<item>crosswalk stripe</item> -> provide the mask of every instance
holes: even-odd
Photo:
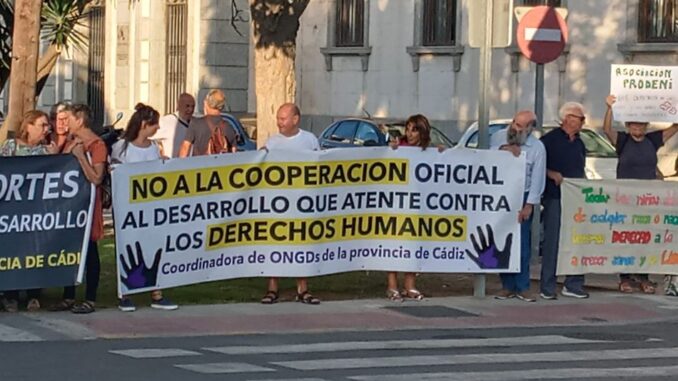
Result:
[[[670,358],[678,357],[678,348],[633,349],[611,350],[595,350],[552,352],[511,353],[490,353],[446,355],[411,356],[361,358],[338,358],[273,362],[271,364],[299,370],[322,370],[389,367],[448,365],[473,364],[540,362],[565,361],[584,361],[593,360],[597,361],[610,360]]]
[[[31,342],[44,341],[41,337],[26,331],[9,326],[4,324],[0,324],[0,342]]]
[[[258,372],[275,372],[274,369],[258,366],[246,363],[222,362],[224,363],[214,363],[192,364],[176,364],[175,367],[199,373],[210,374],[235,373]]]
[[[469,380],[480,381],[509,381],[557,379],[579,379],[613,377],[618,377],[622,376],[626,378],[632,377],[639,379],[649,376],[675,376],[678,372],[678,366],[656,367],[608,368],[583,368],[549,369],[514,370],[487,372],[459,372],[421,373],[416,375],[416,380],[427,381],[465,381]],[[390,375],[349,376],[348,379],[359,381],[408,381],[413,379],[412,374],[397,374]]]
[[[429,349],[444,348],[513,346],[520,345],[526,346],[535,345],[591,344],[605,342],[600,340],[591,340],[572,338],[556,335],[545,335],[541,336],[470,339],[413,340],[371,341],[333,342],[271,346],[241,346],[211,347],[201,348],[204,350],[232,355],[264,354],[279,353],[308,353],[365,350],[398,349]]]
[[[202,355],[198,352],[173,348],[146,348],[142,349],[113,350],[108,352],[115,354],[138,359],[159,358],[190,356]]]

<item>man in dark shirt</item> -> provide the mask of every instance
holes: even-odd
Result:
[[[585,122],[585,110],[581,104],[574,102],[567,102],[560,109],[559,114],[561,127],[550,132],[543,136],[541,140],[545,147],[547,158],[547,179],[543,199],[544,245],[543,243],[540,294],[542,299],[551,300],[556,299],[556,288],[557,284],[556,271],[559,242],[561,211],[560,199],[561,195],[560,185],[565,177],[570,178],[585,178],[585,168],[586,152],[584,144],[580,138],[579,134]],[[588,298],[588,294],[583,290],[584,280],[584,275],[571,275],[566,277],[563,288],[561,292],[563,296],[579,298]]]
[[[208,152],[208,148],[213,130],[220,129],[225,138],[228,143],[229,152],[237,152],[237,137],[236,133],[232,127],[222,119],[221,114],[226,102],[224,93],[220,90],[211,90],[205,98],[203,104],[205,116],[192,118],[180,149],[179,157],[198,156],[221,153],[224,152]]]
[[[606,99],[607,108],[603,125],[604,133],[615,147],[618,155],[617,179],[626,179],[654,180],[658,178],[657,173],[657,152],[678,130],[678,123],[664,130],[647,132],[648,122],[627,121],[625,125],[629,132],[617,132],[612,127],[612,106],[616,100],[615,95],[609,95]],[[654,294],[656,285],[650,281],[647,274],[622,274],[620,276],[619,290],[627,294],[633,292],[636,282],[644,293]]]

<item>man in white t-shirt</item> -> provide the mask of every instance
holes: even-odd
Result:
[[[308,131],[302,130],[298,127],[300,120],[300,111],[298,107],[291,103],[281,105],[278,111],[276,117],[279,133],[269,137],[264,147],[269,150],[271,149],[294,150],[318,150],[320,149],[317,137]]]
[[[175,113],[166,115],[159,119],[159,130],[150,138],[158,143],[162,156],[172,158],[179,156],[179,151],[195,109],[195,100],[193,96],[187,93],[181,93],[177,101],[177,108]]]
[[[298,127],[300,120],[300,111],[298,107],[291,103],[286,103],[279,107],[276,117],[279,133],[270,137],[263,148],[269,150],[289,150],[294,151],[315,150],[319,150],[319,145],[318,140],[312,133],[302,130]],[[309,292],[306,278],[297,278],[297,293],[296,300],[305,304],[319,304],[320,300]],[[278,302],[278,278],[269,278],[268,287],[268,291],[262,299],[260,303],[267,304],[272,304]]]

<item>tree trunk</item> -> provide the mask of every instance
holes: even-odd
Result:
[[[0,133],[0,141],[4,141],[8,137],[13,137],[14,132],[18,129],[23,115],[28,111],[35,108],[35,93],[39,52],[40,32],[40,17],[42,5],[42,0],[16,0],[15,4],[12,57],[9,94],[9,107],[7,119]]]
[[[257,145],[261,148],[266,142],[268,137],[278,132],[276,121],[276,112],[283,103],[295,103],[296,87],[295,67],[296,49],[296,38],[299,27],[299,19],[307,6],[310,0],[250,0],[250,8],[253,25],[255,41],[255,82],[257,121]]]
[[[273,46],[265,48],[255,49],[255,79],[257,127],[257,145],[261,148],[266,142],[268,137],[278,132],[276,120],[277,109],[284,103],[294,103],[296,93],[295,58],[284,54],[280,48]]]

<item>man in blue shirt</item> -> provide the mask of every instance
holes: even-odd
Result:
[[[585,121],[585,110],[581,104],[574,102],[567,102],[559,109],[559,115],[561,127],[550,132],[543,136],[541,140],[545,147],[547,156],[547,178],[543,201],[544,240],[542,254],[542,259],[540,295],[543,299],[550,300],[556,299],[556,271],[560,229],[561,211],[560,199],[561,195],[560,185],[565,177],[570,178],[585,178],[585,168],[586,152],[584,144],[579,135]],[[561,292],[563,296],[578,298],[586,298],[590,296],[583,290],[584,280],[584,275],[571,275],[566,277],[563,288]]]
[[[501,273],[502,289],[494,298],[501,300],[515,298],[528,302],[536,302],[535,298],[530,293],[530,273],[529,268],[531,253],[531,236],[530,231],[534,205],[538,205],[545,187],[545,177],[546,153],[543,144],[531,134],[535,126],[536,116],[532,111],[524,110],[516,113],[511,123],[507,128],[492,135],[491,142],[491,147],[509,151],[518,157],[522,151],[526,154],[525,183],[523,206],[517,217],[517,222],[521,224],[521,256],[519,273]]]

